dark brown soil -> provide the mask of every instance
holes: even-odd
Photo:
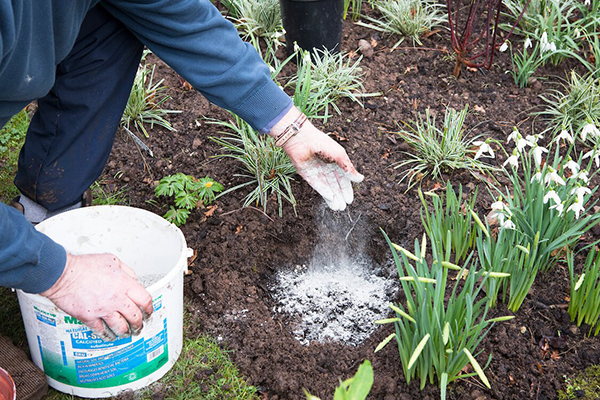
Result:
[[[324,399],[331,399],[338,381],[352,376],[363,359],[369,359],[374,366],[375,381],[370,398],[385,400],[434,399],[440,395],[436,385],[428,385],[420,392],[417,383],[405,384],[397,349],[392,344],[374,355],[375,346],[394,329],[384,325],[358,348],[338,343],[302,345],[291,335],[291,318],[273,313],[275,304],[268,290],[276,271],[307,263],[316,245],[325,240],[317,231],[326,211],[317,195],[299,177],[292,186],[298,202],[296,215],[287,203],[280,218],[273,200],[265,215],[259,208],[241,206],[246,193],[242,190],[217,199],[218,209],[207,219],[201,209],[194,212],[183,229],[189,246],[198,252],[184,287],[193,328],[190,335],[203,332],[220,338],[248,382],[258,387],[264,399],[304,399],[302,387]],[[449,51],[449,35],[444,29],[424,39],[422,47],[414,47],[408,39],[394,51],[389,50],[398,38],[382,36],[346,21],[344,27],[342,50],[355,51],[361,38],[376,44],[374,56],[362,59],[366,92],[383,92],[382,96],[368,99],[364,107],[344,99],[340,104],[342,115],[334,116],[323,129],[340,140],[365,180],[356,187],[356,198],[349,210],[335,217],[344,222],[361,218],[349,236],[348,248],[366,252],[379,266],[387,264],[390,253],[379,230],[380,226],[396,242],[411,249],[414,238],[421,238],[420,203],[416,190],[398,183],[400,171],[392,168],[409,148],[394,133],[396,122],[412,120],[428,107],[442,119],[446,107],[460,109],[468,104],[471,111],[467,119],[471,135],[491,136],[503,142],[516,124],[525,133],[531,133],[534,120],[530,113],[542,109],[539,95],[554,87],[559,78],[564,78],[568,67],[540,72],[553,78],[523,89],[516,87],[509,73],[510,61],[507,54],[498,54],[491,71],[464,69],[460,79],[452,76],[454,62]],[[494,358],[486,372],[493,389],[487,390],[478,380],[470,379],[451,385],[450,399],[555,399],[557,390],[564,386],[564,376],[600,362],[600,345],[571,323],[566,311],[569,275],[561,265],[540,277],[514,320],[496,325],[483,342],[482,360],[492,353]],[[124,134],[119,136],[103,176],[107,189],[127,187],[131,205],[164,214],[168,202],[153,195],[157,179],[180,171],[198,177],[209,175],[228,188],[243,181],[235,175],[240,166],[228,158],[211,158],[221,151],[208,137],[219,135],[216,127],[205,123],[204,118],[229,119],[228,113],[211,104],[198,93],[183,89],[176,74],[153,57],[149,60],[158,63],[157,73],[169,88],[168,108],[183,111],[169,118],[178,132],[155,128],[146,142],[154,152],[153,159],[142,153]],[[469,192],[480,186],[477,206],[481,216],[488,212],[491,201],[486,188],[469,174],[457,173],[448,177],[454,185],[462,184]],[[561,336],[549,352],[542,352],[540,341]],[[501,305],[492,314],[504,315],[509,312]],[[543,121],[535,120],[536,133],[544,128]],[[435,182],[424,181],[425,188],[433,189]],[[505,159],[500,153],[498,165]]]

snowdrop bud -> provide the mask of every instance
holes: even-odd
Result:
[[[532,47],[532,42],[529,37],[527,37],[524,44],[524,48],[526,49]]]
[[[506,40],[500,47],[499,50],[501,52],[505,52],[508,48],[508,44]]]

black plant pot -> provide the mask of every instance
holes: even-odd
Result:
[[[294,41],[300,47],[305,50],[311,51],[315,48],[321,50],[326,47],[329,51],[339,51],[341,44],[342,23],[344,0],[280,0],[283,25],[286,32],[286,46],[289,54],[293,53],[294,49]]]

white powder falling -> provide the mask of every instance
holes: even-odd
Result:
[[[138,276],[138,278],[144,287],[148,288],[152,285],[157,282],[165,276],[164,274],[148,274],[146,275]]]
[[[293,330],[294,337],[306,346],[312,341],[322,342],[331,341],[339,341],[349,345],[358,345],[371,335],[377,327],[373,321],[385,318],[389,315],[388,303],[393,296],[395,288],[395,281],[375,275],[370,260],[363,259],[343,263],[342,265],[312,266],[298,266],[292,271],[280,272],[277,277],[277,285],[274,289],[274,298],[279,302],[276,311],[299,317],[302,319]]]

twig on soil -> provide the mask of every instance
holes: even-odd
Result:
[[[354,222],[353,226],[351,228],[348,232],[345,237],[346,242],[347,241],[350,234],[353,230],[357,224],[360,219],[362,215],[362,213],[359,214],[357,220],[356,218],[356,222],[352,221],[352,219],[349,212],[348,213],[349,217],[351,222]]]
[[[226,212],[221,214],[221,216],[225,216],[233,213],[247,208],[252,209],[261,213],[266,217],[272,222],[274,222],[274,220],[270,217],[263,211],[255,207],[251,206],[245,206],[247,207],[242,207],[237,209]]]

